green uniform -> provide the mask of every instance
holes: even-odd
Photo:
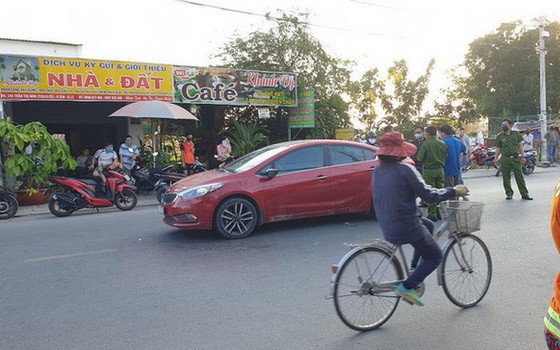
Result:
[[[442,141],[434,137],[435,138],[428,138],[422,145],[418,153],[418,158],[423,164],[424,169],[423,172],[423,177],[426,183],[432,187],[437,188],[444,188],[445,181],[444,166],[447,154],[447,145]],[[427,216],[432,219],[440,219],[441,217],[437,207],[437,203],[433,203],[428,206]]]
[[[503,181],[503,186],[507,197],[513,196],[513,190],[511,186],[511,172],[513,171],[517,186],[521,196],[528,196],[528,190],[526,186],[522,171],[522,166],[519,154],[519,144],[524,140],[521,134],[517,132],[512,132],[509,134],[501,133],[496,137],[495,146],[501,150],[501,166]]]

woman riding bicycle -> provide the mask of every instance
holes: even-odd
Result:
[[[416,148],[413,144],[406,142],[400,132],[389,132],[380,138],[380,147],[377,153],[381,164],[375,169],[372,186],[375,212],[380,226],[386,240],[395,245],[410,244],[415,248],[413,262],[421,258],[420,262],[404,282],[397,286],[395,293],[413,304],[423,306],[423,302],[415,289],[427,276],[437,268],[442,258],[442,252],[423,220],[428,220],[422,218],[415,199],[419,197],[427,202],[438,202],[451,199],[457,196],[468,196],[468,188],[463,185],[458,185],[453,188],[437,189],[428,186],[414,167],[400,162],[405,158],[411,156],[416,152]]]

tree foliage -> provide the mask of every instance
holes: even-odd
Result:
[[[518,115],[538,115],[540,90],[539,79],[539,54],[536,48],[539,38],[538,29],[533,26],[527,27],[520,21],[502,24],[493,32],[473,41],[461,67],[451,75],[455,86],[447,95],[447,101],[438,107],[446,106],[452,109],[455,117],[462,123],[478,119],[482,116],[495,117]],[[560,23],[554,22],[546,26],[550,36],[546,43],[547,53],[546,58],[547,102],[548,112],[557,112],[560,94]]]
[[[396,61],[387,71],[386,77],[381,77],[377,68],[366,72],[359,81],[353,82],[350,94],[353,102],[360,115],[360,121],[369,129],[376,129],[381,124],[400,126],[413,123],[421,117],[422,106],[429,92],[428,85],[435,62],[432,58],[423,74],[415,80],[410,79],[408,66],[405,60]]]
[[[267,13],[267,18],[272,24],[271,30],[262,30],[253,32],[246,36],[235,35],[232,40],[224,45],[216,56],[222,61],[224,66],[233,68],[285,72],[296,72],[298,81],[298,88],[314,88],[317,102],[315,110],[316,120],[316,128],[312,135],[324,137],[333,136],[336,128],[349,126],[348,106],[340,96],[346,89],[350,79],[349,62],[335,58],[327,53],[320,42],[311,35],[307,21],[308,13],[287,14],[281,11],[277,17]],[[229,116],[238,118],[244,113],[243,108],[234,108],[227,111]],[[270,114],[274,117],[280,116],[284,113],[280,107]],[[270,130],[274,134],[282,134],[275,131]]]

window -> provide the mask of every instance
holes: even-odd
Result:
[[[324,166],[324,146],[315,146],[313,147],[307,147],[293,151],[294,152],[289,153],[275,161],[272,167],[279,170],[279,174],[291,172],[300,171],[318,168]],[[267,166],[266,169],[268,169],[272,166]]]
[[[365,152],[370,151],[360,147],[349,146],[343,145],[333,145],[330,147],[331,161],[331,165],[336,165],[360,162],[367,160],[373,160],[373,151],[371,151],[371,154],[367,154],[367,159]]]

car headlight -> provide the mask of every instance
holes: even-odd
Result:
[[[186,199],[190,199],[200,197],[208,194],[224,186],[223,185],[222,183],[213,183],[215,184],[211,184],[203,185],[187,189],[178,193],[177,193],[181,198]]]

